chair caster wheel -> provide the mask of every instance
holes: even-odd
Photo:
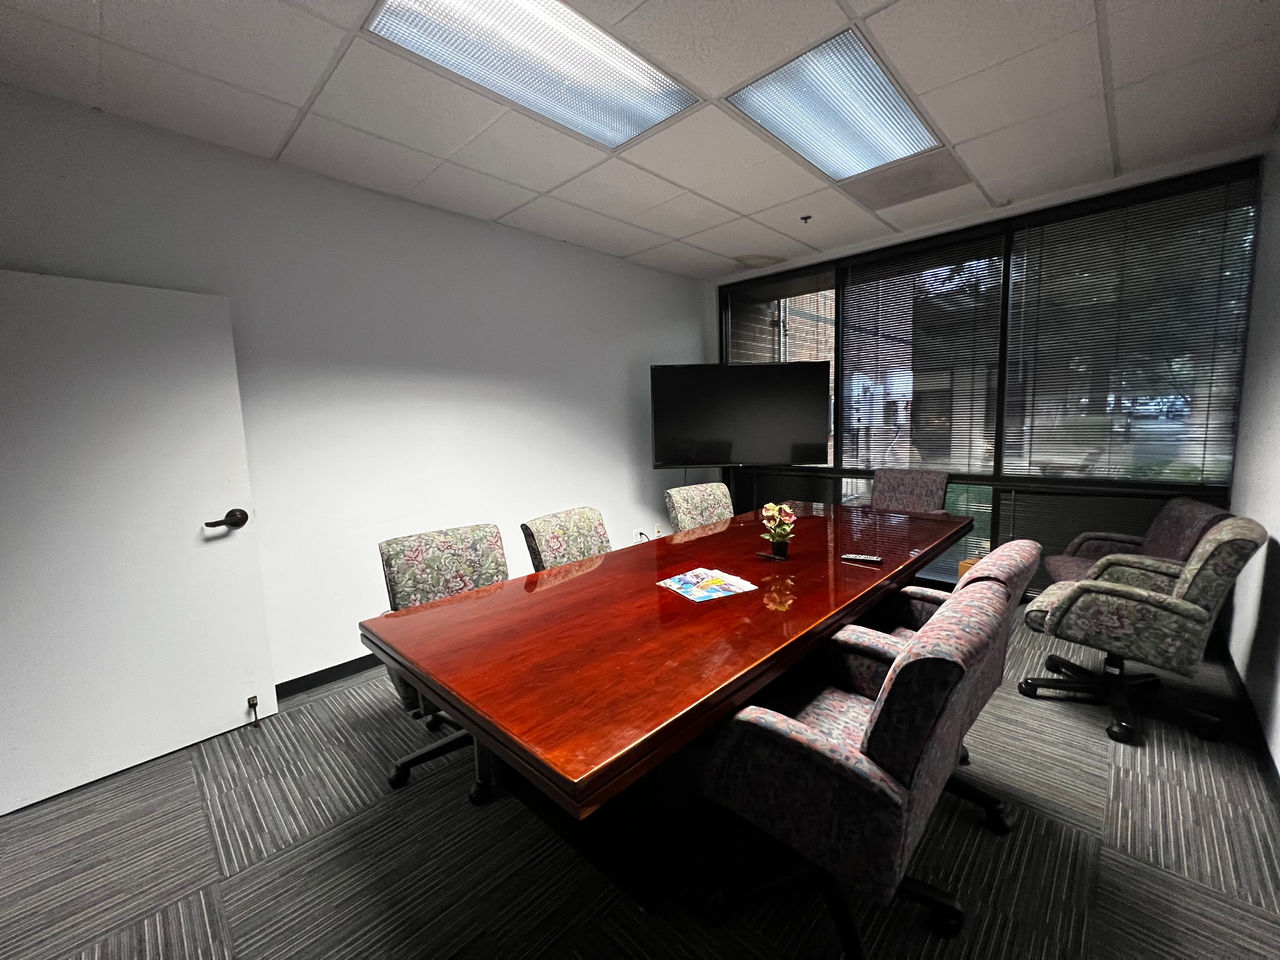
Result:
[[[1107,726],[1106,730],[1107,734],[1113,741],[1126,744],[1133,743],[1137,735],[1136,729],[1130,724],[1117,721]]]
[[[410,776],[409,769],[397,767],[393,771],[387,780],[390,787],[394,789],[400,788],[407,784]]]
[[[1221,720],[1213,719],[1213,720],[1200,723],[1195,726],[1194,732],[1200,739],[1208,741],[1216,741],[1220,739],[1223,732],[1223,724]]]
[[[960,933],[964,922],[964,914],[958,910],[944,909],[938,909],[933,911],[930,917],[930,928],[935,935],[945,939],[952,939]]]
[[[1029,680],[1025,679],[1020,681],[1017,688],[1019,693],[1030,698],[1036,698],[1038,695],[1038,687]]]
[[[433,713],[426,716],[425,726],[428,731],[434,731],[440,728],[442,721],[442,719],[438,713]]]
[[[985,818],[985,826],[993,833],[1000,835],[1006,835],[1012,832],[1013,826],[1004,809],[991,809],[987,811]]]
[[[490,784],[481,781],[477,781],[472,784],[468,794],[468,798],[471,803],[478,806],[483,805],[491,799],[492,793],[492,789]]]

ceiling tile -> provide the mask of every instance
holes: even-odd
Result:
[[[1280,3],[1255,0],[1214,0],[1209,16],[1202,5],[1181,0],[1150,0],[1109,13],[1108,23],[1114,83],[1118,88],[1152,75],[1188,64],[1225,49],[1280,33]]]
[[[796,162],[780,153],[725,178],[702,185],[699,192],[740,213],[749,214],[796,197],[812,193],[826,185],[827,181],[811,173]]]
[[[967,214],[990,209],[990,205],[976,186],[970,184],[880,210],[878,214],[896,227],[903,230],[943,223]]]
[[[811,248],[748,218],[740,218],[730,222],[699,233],[686,238],[686,242],[729,258],[751,255],[777,256],[786,259],[812,252]]]
[[[394,194],[403,194],[412,188],[441,163],[440,159],[310,113],[306,116],[280,157],[282,161],[368,188]]]
[[[833,188],[828,188],[805,197],[799,198],[755,214],[753,218],[812,247],[825,250],[893,232],[885,224]],[[810,218],[806,223],[801,218],[806,216]]]
[[[1263,139],[1269,135],[1280,97],[1280,39],[1273,38],[1238,47],[1180,69],[1149,78],[1116,91],[1117,128],[1123,169],[1128,172],[1164,162],[1193,157],[1211,150]]]
[[[1014,201],[1042,197],[1067,189],[1101,182],[1113,177],[1113,166],[1110,146],[1089,151],[1053,157],[1051,161],[1044,164],[1012,171],[1007,176],[990,178],[982,182],[988,194],[1002,201]]]
[[[33,14],[40,18],[51,21],[94,36],[98,35],[100,19],[99,10],[99,0],[4,0],[4,5]]]
[[[636,214],[673,198],[685,191],[676,186],[620,159],[611,159],[566,183],[552,192],[553,196],[619,219],[629,220]]]
[[[533,192],[520,187],[475,171],[446,162],[440,165],[420,183],[406,194],[410,199],[485,220],[495,220],[536,196]]]
[[[495,102],[366,41],[357,39],[346,53],[312,106],[315,112],[439,157],[447,157],[478,134],[507,110]]]
[[[92,106],[99,104],[98,85],[99,43],[97,39],[4,7],[0,7],[0,80],[55,97]]]
[[[920,101],[939,129],[955,144],[1040,115],[1075,102],[1103,95],[1095,25],[1091,25],[985,70],[939,88],[923,96]]]
[[[133,0],[102,0],[102,38],[204,75],[298,106],[307,102],[344,36],[341,31],[279,0],[258,0],[252,3],[212,3],[207,0],[166,0],[162,6]]]
[[[735,219],[735,213],[692,193],[683,193],[674,198],[626,219],[633,224],[677,239]]]
[[[642,4],[645,0],[564,0],[566,5],[576,9],[587,18],[600,25],[611,25]]]
[[[607,158],[608,153],[513,110],[510,110],[451,157],[455,162],[540,192],[550,189]]]
[[[1052,179],[1055,170],[1072,169],[1071,158],[1109,150],[1105,104],[1100,96],[1058,110],[970,141],[955,149],[978,181],[989,188],[992,183],[1019,177],[1022,183],[1035,182],[1033,172],[1039,169]],[[1088,180],[1100,179],[1095,173],[1096,163],[1088,168]],[[1007,199],[1004,195],[991,194],[998,200]],[[1110,176],[1109,162],[1104,176]]]
[[[683,243],[673,242],[633,255],[628,260],[663,271],[704,279],[722,276],[743,268],[738,262],[696,248]]]
[[[295,4],[312,13],[344,28],[353,28],[362,25],[378,0],[290,0]]]
[[[298,114],[296,108],[104,42],[102,46],[102,108],[107,112],[261,156],[272,156],[282,143]]]
[[[668,239],[658,235],[550,197],[541,197],[500,220],[504,224],[598,250],[616,256],[627,256],[663,243]]]
[[[714,106],[709,106],[681,119],[621,153],[622,157],[674,182],[694,190],[778,153],[775,148]]]
[[[657,63],[714,98],[729,94],[761,74],[763,68],[772,69],[794,58],[848,25],[848,18],[833,0],[730,0],[649,0],[615,25],[615,32],[635,45]]]
[[[947,3],[942,10],[936,0],[901,0],[867,19],[867,28],[901,81],[915,93],[923,93],[985,69],[1085,26],[1094,20],[1094,3],[1076,0],[965,0],[961,3]]]

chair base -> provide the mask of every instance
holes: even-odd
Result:
[[[1149,692],[1159,687],[1161,679],[1152,673],[1126,674],[1124,659],[1117,654],[1107,653],[1102,672],[1091,670],[1056,655],[1046,657],[1045,669],[1059,676],[1051,677],[1026,677],[1018,685],[1019,693],[1035,699],[1043,689],[1084,695],[1076,698],[1086,702],[1107,703],[1114,721],[1105,728],[1109,737],[1118,743],[1132,744],[1141,741],[1143,730],[1141,717],[1133,708],[1130,694]],[[1220,735],[1222,723],[1220,719],[1194,709],[1169,705],[1169,709],[1204,739],[1213,739]]]
[[[1012,831],[1012,822],[1007,804],[1001,798],[957,774],[953,774],[945,786],[946,790],[961,799],[976,805],[983,810],[985,817],[985,825],[990,831],[999,835],[1006,835]]]
[[[457,730],[440,740],[397,760],[387,782],[395,790],[408,783],[411,768],[465,747],[472,742],[471,734],[464,730]]]
[[[922,905],[929,909],[931,930],[937,936],[949,939],[958,935],[964,922],[964,912],[957,899],[948,892],[907,875],[900,883],[895,894],[896,898]]]

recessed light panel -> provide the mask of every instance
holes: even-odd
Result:
[[[609,147],[616,147],[696,102],[696,98],[672,80],[557,0],[385,0],[369,28],[374,33]]]
[[[729,97],[727,100],[834,179],[841,180],[939,145],[852,31],[842,33]]]

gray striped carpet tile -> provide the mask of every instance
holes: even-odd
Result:
[[[1243,902],[1280,913],[1280,863],[1276,857],[1276,830],[1263,809],[1183,788],[1175,782],[1155,777],[1142,777],[1131,770],[1117,768],[1112,771],[1111,805],[1106,841],[1113,849],[1173,874],[1230,895]]]
[[[90,940],[206,886],[220,877],[207,820],[187,752],[169,755],[0,818],[0,849],[4,856],[0,872],[0,957],[10,960],[47,957],[79,947]]]
[[[1280,955],[1280,914],[1254,907],[1189,880],[1182,879],[1119,852],[1104,848],[1100,858],[1095,905],[1091,913],[1090,937],[1093,960],[1273,960]]]
[[[1015,805],[1033,810],[1096,836],[1102,836],[1107,809],[1110,762],[1109,741],[1095,717],[1080,712],[1086,705],[1025,698],[1007,685],[997,692],[965,738],[972,764],[963,770],[964,776]]]
[[[447,729],[431,732],[400,708],[385,674],[374,674],[357,683],[343,685],[326,697],[262,720],[261,728],[244,727],[194,747],[196,770],[214,831],[220,864],[228,877],[328,828],[390,792],[386,778],[394,759],[449,733]],[[448,759],[440,758],[415,772],[419,776]]]
[[[511,797],[501,797],[480,809],[467,803],[465,794],[472,772],[469,757],[455,754],[451,763],[329,829],[325,833],[225,881],[222,892],[238,957],[351,957],[415,955],[403,952],[410,943],[420,956],[451,956],[476,937],[488,918],[470,905],[484,902],[489,890],[511,872],[547,856],[555,838],[526,808]],[[579,867],[568,857],[555,869],[560,873]]]
[[[233,960],[221,911],[217,888],[212,886],[184,897],[143,918],[118,929],[84,948],[63,956],[58,960]]]

